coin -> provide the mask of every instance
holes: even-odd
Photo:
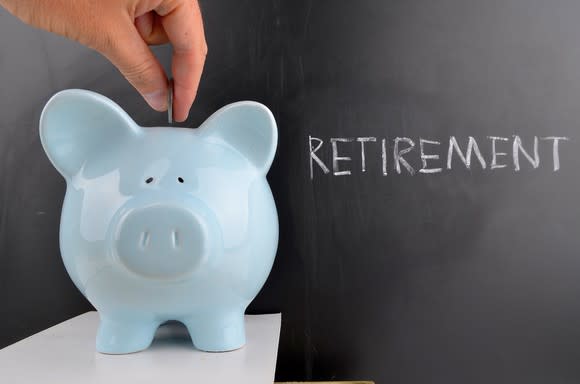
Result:
[[[173,124],[173,90],[174,88],[173,79],[169,79],[168,90],[167,92],[168,98],[167,104],[168,108],[168,122],[169,124]]]

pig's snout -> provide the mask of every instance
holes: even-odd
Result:
[[[213,229],[209,220],[204,215],[180,206],[158,204],[149,206],[132,209],[119,220],[114,241],[118,259],[131,271],[144,277],[165,279],[174,278],[188,274],[207,261],[209,256]]]

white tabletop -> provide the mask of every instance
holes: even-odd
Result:
[[[24,383],[106,383],[110,384],[151,383],[161,384],[178,383],[204,383],[272,384],[274,379],[281,320],[281,314],[265,315],[249,315],[245,316],[247,337],[247,344],[239,350],[222,353],[209,353],[195,350],[185,327],[178,323],[170,323],[159,328],[152,346],[147,350],[129,355],[104,355],[95,351],[95,337],[99,319],[96,312],[88,312],[0,350],[0,382],[13,384]]]

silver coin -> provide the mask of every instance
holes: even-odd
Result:
[[[167,107],[168,105],[168,122],[169,124],[173,124],[173,90],[174,88],[173,83],[173,79],[169,79],[168,89],[167,93],[168,97]]]

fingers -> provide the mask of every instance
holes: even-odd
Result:
[[[197,93],[207,51],[202,18],[197,0],[108,0],[94,1],[46,0],[40,1],[34,0],[35,7],[27,7],[36,11],[22,17],[35,25],[78,41],[98,51],[110,60],[155,110],[164,111],[167,107],[167,79],[163,69],[148,46],[170,42],[173,46],[172,69],[174,81],[174,93],[173,116],[176,121],[181,122],[187,119],[189,111]],[[20,4],[31,2],[33,0],[0,0],[3,4],[8,3],[16,14]]]
[[[164,44],[170,42],[161,23],[161,18],[154,12],[148,12],[140,16],[135,19],[135,26],[143,39],[148,45],[159,45]]]
[[[176,121],[181,122],[187,119],[192,104],[196,96],[205,61],[207,50],[201,13],[197,1],[188,0],[186,1],[165,1],[155,10],[161,17],[161,22],[168,37],[173,46],[172,71],[174,79],[174,117]]]
[[[114,23],[114,27],[105,40],[97,49],[111,61],[144,98],[151,107],[159,112],[167,109],[167,79],[164,70],[149,48],[138,30],[134,27],[133,20],[128,19]],[[148,20],[141,20],[144,25],[140,26],[146,31]]]

